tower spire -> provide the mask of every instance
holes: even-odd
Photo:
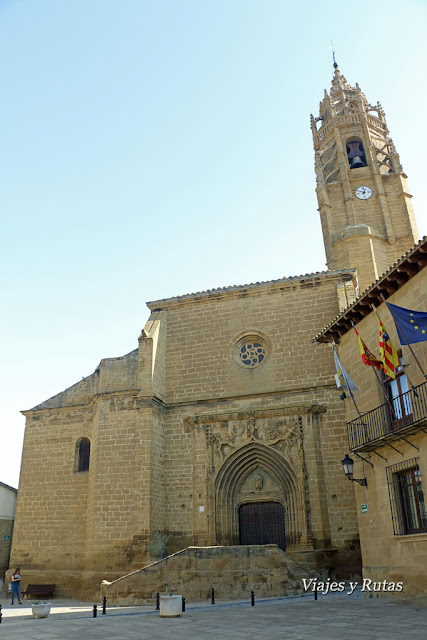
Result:
[[[333,60],[333,67],[336,69],[338,69],[338,65],[336,61],[335,55],[335,51],[333,46],[332,39],[331,42],[330,48],[332,52]]]
[[[360,286],[362,291],[381,275],[395,261],[418,241],[418,234],[404,172],[388,129],[383,108],[380,103],[370,104],[358,85],[352,86],[341,73],[336,62],[335,52],[331,43],[334,70],[330,92],[326,91],[320,105],[318,117],[311,116],[311,126],[313,137],[318,200],[324,238],[328,269],[357,267]]]

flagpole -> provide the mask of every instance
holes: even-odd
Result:
[[[349,382],[347,379],[345,370],[344,369],[341,364],[341,370],[348,389],[353,402],[358,414],[359,418],[361,418],[361,425],[363,428],[365,433],[365,437],[367,437],[367,426],[365,422],[363,420],[363,416],[360,411],[357,404],[353,393],[352,392]],[[331,344],[332,348],[334,352],[335,353],[336,353],[333,342]],[[338,361],[339,359],[338,355],[337,353]]]
[[[415,388],[406,370],[404,369],[405,365],[403,364],[402,363],[399,356],[398,357],[399,365],[402,367],[409,383],[412,389],[415,391]],[[379,315],[374,304],[371,304],[371,306],[377,317],[377,318],[381,324],[381,320]]]
[[[397,419],[395,415],[394,409],[387,394],[383,384],[371,359],[366,351],[365,346],[365,345],[362,339],[361,340],[365,354],[369,362],[372,369],[373,369],[382,390],[384,396],[386,400],[395,419],[396,421]],[[355,324],[353,320],[350,321],[356,332],[356,329]]]
[[[410,350],[412,355],[414,358],[423,375],[423,377],[427,379],[427,375],[424,371],[415,354],[407,339],[398,322],[391,311],[385,298],[381,292],[380,296],[383,301],[386,305],[395,323],[406,342],[406,343]]]
[[[355,398],[353,394],[348,380],[347,380],[343,367],[341,370],[348,389],[350,394],[351,398],[352,399],[356,409],[359,416],[363,416],[362,415],[358,408]],[[331,343],[332,348],[335,353],[335,348],[333,343]]]

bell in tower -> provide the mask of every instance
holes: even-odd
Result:
[[[352,86],[341,73],[334,59],[334,70],[330,92],[325,90],[323,99],[320,103],[318,117],[311,116],[311,125],[315,155],[316,188],[328,269],[332,270],[352,268],[357,268],[360,290],[367,288],[399,258],[417,242],[419,238],[405,175],[388,129],[384,112],[380,103],[370,104],[358,85]]]
[[[364,151],[362,142],[358,141],[351,141],[346,144],[347,157],[349,162],[350,169],[365,167],[367,165]]]

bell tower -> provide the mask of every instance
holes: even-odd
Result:
[[[315,154],[316,189],[327,260],[328,269],[332,270],[357,267],[360,290],[366,289],[399,258],[418,241],[419,237],[404,172],[388,129],[383,109],[379,102],[374,106],[369,103],[357,84],[353,87],[349,85],[334,61],[334,72],[330,92],[325,91],[319,110],[317,119],[310,115]]]

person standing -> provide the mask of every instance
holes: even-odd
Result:
[[[22,604],[20,597],[20,582],[21,580],[20,569],[18,566],[11,577],[11,584],[12,590],[11,595],[12,601],[11,603],[13,606],[14,602],[14,596],[16,595],[18,600],[18,604]]]

